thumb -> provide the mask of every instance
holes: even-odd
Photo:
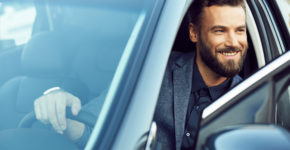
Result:
[[[71,108],[71,110],[72,114],[76,116],[77,114],[78,116],[78,114],[81,109],[81,103],[80,99],[73,95],[69,93],[67,93],[67,100],[66,98],[67,102],[67,106],[70,106]]]
[[[79,103],[73,103],[71,107],[72,114],[76,116],[77,114],[78,116],[78,114],[81,109],[81,104]]]

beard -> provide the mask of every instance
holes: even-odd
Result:
[[[216,49],[216,52],[239,52],[237,55],[241,52],[241,56],[237,62],[234,60],[228,60],[225,62],[224,63],[220,61],[215,53],[214,54],[211,50],[202,39],[200,36],[199,41],[199,50],[201,58],[201,59],[211,70],[220,75],[226,77],[233,77],[239,73],[242,69],[244,60],[246,55],[247,50],[246,48],[243,52],[241,48],[239,48],[229,47],[221,49]]]

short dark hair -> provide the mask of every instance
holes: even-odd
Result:
[[[194,1],[191,5],[189,9],[189,18],[190,22],[194,24],[198,28],[200,28],[200,25],[202,13],[204,8],[207,7],[214,6],[212,5],[223,6],[227,5],[230,6],[241,6],[245,11],[245,5],[244,0],[194,0]]]

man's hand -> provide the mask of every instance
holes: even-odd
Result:
[[[34,109],[36,116],[37,119],[43,123],[46,124],[50,123],[52,126],[56,131],[57,132],[61,134],[65,133],[71,140],[76,140],[81,137],[84,131],[85,125],[82,123],[74,120],[68,119],[66,117],[66,106],[70,107],[73,115],[77,115],[81,109],[81,103],[79,99],[73,95],[67,92],[60,90],[56,90],[45,94],[34,101]]]

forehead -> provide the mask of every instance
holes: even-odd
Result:
[[[240,6],[217,6],[213,5],[215,6],[206,7],[204,8],[202,16],[202,24],[204,25],[215,26],[213,25],[232,26],[238,26],[245,25],[246,21],[246,17],[245,10]]]

